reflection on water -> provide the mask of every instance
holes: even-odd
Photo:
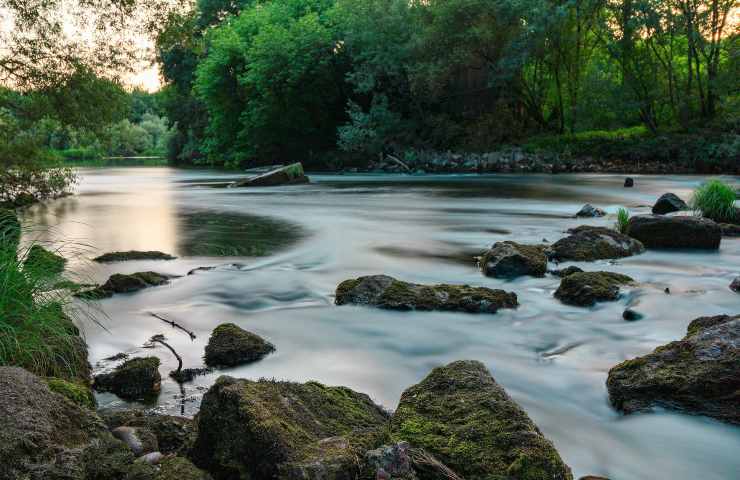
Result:
[[[634,214],[645,213],[660,194],[671,191],[686,199],[701,177],[636,177],[635,189],[623,189],[623,177],[606,175],[558,176],[312,176],[314,184],[253,190],[210,188],[201,184],[225,182],[231,175],[208,172],[132,168],[84,171],[79,195],[29,210],[26,220],[44,224],[43,234],[94,245],[97,251],[82,252],[87,259],[102,251],[135,249],[171,252],[181,257],[171,262],[142,261],[98,266],[77,258],[70,265],[100,280],[115,272],[151,270],[182,276],[168,285],[102,301],[107,331],[92,325],[84,326],[93,364],[115,353],[155,354],[161,357],[163,377],[177,364],[165,347],[142,348],[153,334],[162,333],[190,367],[202,366],[203,349],[214,326],[231,321],[270,340],[278,350],[258,363],[201,376],[181,390],[167,377],[158,401],[162,411],[196,413],[201,396],[221,373],[248,378],[272,377],[301,381],[313,379],[366,392],[388,408],[394,408],[402,391],[440,364],[461,358],[482,360],[556,445],[577,476],[595,473],[615,479],[677,479],[728,480],[740,472],[740,429],[706,419],[668,412],[622,417],[610,409],[604,384],[610,366],[683,336],[690,319],[703,315],[740,312],[740,298],[727,288],[732,278],[740,273],[740,239],[724,239],[719,253],[650,252],[613,263],[577,264],[585,269],[606,269],[630,275],[642,283],[619,301],[585,309],[563,305],[551,296],[559,281],[552,276],[504,281],[480,276],[471,257],[498,240],[538,243],[558,240],[566,229],[584,223],[611,226],[618,207],[629,206]],[[380,272],[418,283],[464,283],[515,291],[522,307],[492,315],[471,315],[449,312],[397,312],[333,305],[333,289],[343,279]],[[610,217],[588,220],[570,218],[586,202],[608,210]],[[149,315],[151,311],[195,331],[196,340]],[[624,322],[620,314],[628,305],[645,315],[639,322]],[[102,406],[126,405],[108,393],[97,398]]]

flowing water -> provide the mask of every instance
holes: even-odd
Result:
[[[44,240],[64,240],[61,251],[73,258],[68,268],[87,280],[104,281],[110,274],[150,270],[181,276],[167,285],[99,302],[101,325],[84,324],[92,364],[103,370],[116,364],[102,359],[120,352],[138,355],[157,355],[162,361],[163,389],[154,407],[170,413],[194,415],[203,393],[220,374],[256,379],[262,377],[345,385],[368,394],[377,402],[393,410],[403,390],[423,378],[433,367],[458,359],[480,359],[551,440],[577,475],[598,474],[615,480],[680,479],[724,480],[740,478],[740,429],[708,419],[664,411],[623,417],[609,406],[605,385],[609,367],[683,336],[689,322],[698,316],[740,312],[740,296],[729,291],[728,284],[740,271],[740,239],[724,239],[719,253],[651,252],[616,262],[581,264],[586,270],[604,269],[628,274],[642,283],[618,301],[588,309],[566,306],[552,297],[560,279],[552,276],[504,281],[481,276],[472,258],[494,242],[507,239],[533,243],[558,240],[566,229],[581,224],[612,225],[618,206],[628,207],[633,214],[645,213],[660,194],[671,191],[684,198],[705,178],[680,176],[636,177],[636,188],[622,188],[623,177],[607,175],[449,176],[315,175],[310,185],[253,189],[220,189],[212,185],[229,179],[229,174],[164,168],[83,169],[78,194],[27,210],[24,221],[35,226],[31,236]],[[493,315],[389,311],[333,304],[333,289],[344,279],[380,273],[419,283],[464,283],[516,291],[522,306]],[[213,327],[231,321],[274,342],[277,352],[256,363],[201,376],[181,390],[166,375],[177,363],[164,347],[142,348],[151,335],[162,333],[183,358],[186,367],[202,366],[202,352]],[[113,250],[159,250],[179,256],[175,261],[140,261],[101,265],[89,262],[94,255]],[[587,202],[606,209],[610,217],[577,221],[571,215]],[[195,340],[148,314],[170,318],[197,334]],[[101,407],[130,407],[109,393],[97,396]],[[620,314],[628,305],[646,315],[638,322],[625,322]],[[187,275],[194,268],[216,266]]]

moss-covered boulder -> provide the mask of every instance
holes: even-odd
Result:
[[[132,293],[150,287],[168,284],[172,277],[154,272],[139,272],[131,274],[115,274],[109,277],[106,283],[94,289],[84,291],[76,294],[83,298],[96,299],[109,298],[115,294],[124,293]]]
[[[670,213],[689,209],[688,205],[683,200],[673,193],[665,193],[656,202],[652,208],[652,214],[664,215]]]
[[[622,258],[638,254],[644,252],[644,246],[638,241],[609,228],[588,226],[581,226],[568,231],[570,235],[557,241],[547,250],[551,259],[557,261],[593,261],[605,259]]]
[[[480,267],[485,275],[500,278],[514,278],[526,275],[538,277],[544,276],[547,270],[547,259],[544,246],[534,245],[525,245],[510,241],[496,242],[489,251],[484,253],[480,261]]]
[[[245,478],[322,478],[327,480],[353,478],[362,468],[362,455],[376,443],[377,430],[387,424],[387,413],[372,402],[368,396],[343,387],[328,387],[315,382],[297,383],[262,380],[258,381],[244,380],[221,376],[204,396],[197,419],[198,436],[191,452],[191,458],[197,466],[208,471],[218,479]]]
[[[262,174],[249,178],[235,182],[230,186],[235,187],[254,187],[271,186],[288,185],[309,183],[309,178],[305,175],[303,167],[301,163],[294,163],[286,166],[277,166]]]
[[[80,480],[103,480],[124,478],[134,459],[133,454],[124,445],[113,438],[97,415],[90,409],[82,407],[65,397],[51,390],[46,382],[25,370],[15,367],[0,367],[0,460],[0,479],[47,480],[51,479]]]
[[[43,275],[52,276],[57,275],[63,272],[67,261],[64,257],[48,250],[40,245],[33,245],[28,252],[24,263],[25,267]]]
[[[475,361],[457,361],[443,367],[436,368],[421,382],[403,392],[398,408],[392,418],[392,436],[398,440],[404,440],[429,452],[459,475],[468,480],[498,479],[517,480],[561,480],[572,479],[571,471],[563,462],[552,443],[546,439],[527,415],[495,381],[483,364]]]
[[[189,460],[183,457],[167,457],[159,464],[159,470],[154,480],[210,480],[211,476],[199,469]]]
[[[109,263],[138,260],[172,260],[177,258],[177,257],[158,251],[122,251],[118,252],[112,252],[106,253],[93,259],[95,262],[102,263]]]
[[[159,451],[165,454],[181,453],[189,449],[195,438],[195,428],[192,419],[176,416],[153,414],[137,409],[128,410],[105,410],[98,413],[111,431],[122,426],[147,429],[156,436]]]
[[[158,369],[160,362],[157,357],[139,357],[125,361],[110,373],[95,376],[94,388],[99,391],[109,391],[125,399],[139,399],[152,397],[158,393],[161,387],[161,377]]]
[[[705,415],[727,422],[740,425],[740,316],[719,316],[698,318],[691,322],[683,339],[657,348],[650,354],[623,362],[610,370],[607,381],[607,387],[612,406],[625,413],[648,410],[655,406],[672,409],[678,409],[692,414]]]
[[[10,249],[14,251],[16,250],[20,240],[21,226],[16,214],[14,210],[10,209],[0,208],[0,248]]]
[[[344,281],[337,287],[335,301],[337,305],[356,304],[396,310],[429,310],[460,311],[474,313],[494,313],[502,308],[516,308],[518,304],[516,293],[464,285],[423,285],[404,282],[385,275],[374,275]]]
[[[639,215],[630,218],[626,232],[632,237],[638,240],[648,248],[659,249],[696,249],[715,250],[719,248],[722,237],[722,229],[718,224],[711,220],[703,218],[687,216]]]
[[[94,395],[89,385],[79,382],[74,382],[58,378],[51,377],[44,379],[51,390],[62,395],[72,401],[79,406],[90,409],[95,409],[97,405]]]
[[[620,296],[620,286],[628,285],[634,282],[632,278],[628,276],[612,272],[601,272],[584,272],[574,273],[563,278],[559,287],[554,294],[556,298],[569,305],[584,306],[593,306],[596,302],[612,301],[617,300]]]
[[[234,366],[259,360],[275,350],[275,346],[258,335],[247,331],[232,323],[220,325],[214,329],[205,348],[204,360],[207,365],[215,367],[220,366]]]

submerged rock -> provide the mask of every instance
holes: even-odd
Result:
[[[29,250],[24,263],[24,267],[31,269],[36,273],[46,276],[52,276],[57,275],[63,272],[67,261],[65,258],[57,254],[46,249],[40,245],[33,245]]]
[[[734,279],[731,283],[729,287],[731,290],[737,293],[740,293],[740,276]]]
[[[540,277],[545,275],[547,268],[547,258],[544,252],[545,247],[520,244],[512,241],[496,242],[492,248],[483,255],[480,262],[481,269],[485,275],[500,278],[514,278],[525,275]]]
[[[107,426],[112,430],[123,426],[127,427],[142,428],[152,432],[156,438],[159,451],[165,454],[180,453],[188,449],[194,438],[195,434],[193,420],[188,418],[168,415],[149,414],[139,409],[129,410],[107,410],[99,412],[101,417]]]
[[[626,321],[632,322],[633,321],[638,321],[642,319],[644,316],[640,313],[632,309],[627,309],[622,313],[622,318]]]
[[[157,394],[161,386],[161,377],[158,370],[160,362],[157,357],[138,357],[126,361],[117,367],[110,373],[95,376],[94,388],[99,391],[109,391],[124,399],[139,399]]]
[[[235,187],[247,187],[270,186],[288,185],[309,183],[309,178],[305,175],[303,167],[301,163],[294,163],[286,166],[278,166],[264,173],[247,179],[235,182],[230,186]]]
[[[158,251],[124,251],[120,252],[112,252],[104,254],[93,259],[93,261],[101,263],[108,263],[138,260],[172,260],[178,258],[171,255]]]
[[[627,231],[630,236],[640,241],[648,248],[681,249],[718,249],[722,238],[722,231],[718,224],[708,219],[690,216],[639,215],[630,218]]]
[[[205,349],[205,364],[211,366],[234,366],[259,360],[276,349],[274,345],[255,334],[247,331],[231,323],[220,325],[214,329]]]
[[[138,272],[131,274],[115,274],[110,277],[106,283],[96,288],[78,293],[77,295],[83,298],[96,299],[108,298],[119,293],[130,293],[154,286],[159,286],[167,284],[172,277],[154,272]]]
[[[624,185],[625,188],[632,188],[634,185],[634,179],[630,177],[626,177],[628,178],[625,178]]]
[[[197,419],[198,437],[190,453],[194,463],[219,478],[344,479],[355,478],[362,467],[364,452],[373,447],[377,436],[388,421],[387,413],[372,402],[368,396],[343,387],[328,387],[315,382],[297,383],[262,380],[258,381],[244,380],[221,376],[204,396]]]
[[[527,415],[494,380],[484,365],[476,361],[457,361],[443,367],[436,368],[421,382],[405,391],[392,418],[391,433],[395,439],[404,440],[429,452],[463,478],[467,480],[499,479],[522,480],[536,479],[569,480],[573,478],[570,469],[565,465],[551,442],[545,438]]]
[[[623,362],[610,370],[607,381],[607,387],[612,405],[625,413],[647,410],[655,406],[681,410],[689,413],[709,416],[729,423],[740,424],[740,334],[740,316],[719,316],[698,318],[691,322],[683,339],[657,348],[650,354]]]
[[[567,304],[579,306],[592,306],[598,302],[617,300],[620,296],[620,286],[629,284],[635,281],[628,276],[616,273],[599,271],[601,272],[585,272],[575,273],[565,277],[562,279],[559,287],[554,294],[556,298]]]
[[[555,242],[548,250],[551,259],[558,261],[593,261],[607,259],[627,257],[644,252],[644,246],[638,241],[614,230],[603,227],[581,226],[568,231],[570,235]]]
[[[673,193],[666,193],[660,197],[652,208],[652,213],[663,215],[665,214],[689,209],[688,205],[683,200]]]
[[[481,287],[471,287],[467,285],[423,285],[404,282],[385,275],[374,275],[344,281],[337,287],[335,303],[339,305],[355,304],[373,306],[378,308],[398,310],[429,310],[462,311],[474,313],[494,313],[501,308],[514,308],[518,306],[517,297],[515,293]]]
[[[602,217],[606,215],[605,211],[599,208],[595,207],[590,204],[586,204],[576,213],[576,217],[582,217],[589,218]]]

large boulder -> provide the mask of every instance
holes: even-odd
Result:
[[[256,176],[235,182],[230,186],[235,187],[249,187],[272,186],[299,184],[309,183],[309,178],[305,175],[303,167],[301,163],[294,163],[286,166],[278,166],[266,172]]]
[[[49,388],[45,382],[25,370],[15,367],[0,367],[0,460],[0,479],[50,480],[104,480],[111,477],[98,475],[96,469],[99,464],[109,465],[109,472],[124,473],[130,466],[134,456],[124,445],[113,438],[97,415],[92,410],[80,406]]]
[[[648,248],[665,249],[718,249],[722,238],[722,231],[719,225],[708,219],[690,216],[639,215],[630,218],[628,225],[627,232],[630,236],[640,241]]]
[[[740,424],[740,316],[721,315],[712,317],[701,317],[691,322],[683,339],[657,348],[650,354],[623,362],[610,370],[607,381],[607,386],[611,403],[619,410],[628,413],[647,410],[655,406],[681,410],[689,413],[709,416],[729,423]]]
[[[157,357],[138,357],[126,361],[115,368],[112,372],[95,376],[94,388],[99,391],[109,391],[124,399],[134,399],[149,398],[157,394],[161,387],[161,377],[158,369],[160,362]]]
[[[472,287],[465,285],[423,285],[404,282],[385,275],[374,275],[344,281],[337,287],[335,302],[338,305],[352,304],[373,306],[378,308],[398,310],[429,310],[462,311],[474,313],[494,313],[501,308],[514,308],[518,306],[516,293],[479,287]]]
[[[581,226],[568,231],[570,235],[555,242],[548,250],[549,257],[556,261],[594,261],[599,260],[627,257],[644,252],[644,246],[638,241],[614,230],[603,227]]]
[[[368,396],[343,387],[328,387],[315,382],[297,383],[264,380],[254,381],[221,376],[204,396],[197,419],[198,435],[190,455],[196,465],[208,471],[218,479],[246,478],[265,479],[273,478],[294,479],[352,479],[363,469],[364,452],[375,446],[377,436],[388,421],[387,413],[372,402]]]
[[[392,418],[391,431],[394,439],[407,441],[412,445],[428,451],[461,477],[470,480],[496,479],[523,480],[537,479],[564,480],[573,478],[570,469],[563,462],[552,443],[546,439],[521,407],[512,400],[501,386],[497,384],[484,365],[476,361],[457,361],[446,366],[436,368],[420,383],[407,389],[402,395],[399,405]]]
[[[512,241],[496,242],[481,258],[480,265],[484,275],[500,278],[514,278],[525,275],[540,277],[545,275],[547,268],[547,257],[544,252],[544,247],[540,246],[523,245]]]
[[[630,284],[635,281],[628,276],[612,272],[579,272],[563,277],[559,286],[554,295],[564,303],[571,305],[582,306],[592,306],[598,302],[617,300],[620,296],[620,286]]]
[[[83,298],[96,299],[109,298],[115,294],[135,292],[150,287],[168,284],[172,276],[151,272],[139,272],[131,274],[115,274],[109,277],[106,283],[94,289],[88,290],[81,292],[77,295]]]
[[[688,205],[683,200],[673,193],[665,193],[656,202],[652,208],[652,213],[662,215],[670,213],[689,209]]]
[[[112,252],[106,253],[93,259],[95,262],[102,263],[108,263],[128,261],[139,260],[172,260],[178,258],[171,255],[158,251],[121,251],[119,252]]]
[[[247,331],[232,323],[220,325],[214,329],[206,347],[204,359],[207,366],[234,366],[259,360],[275,350],[274,345],[255,334]]]

